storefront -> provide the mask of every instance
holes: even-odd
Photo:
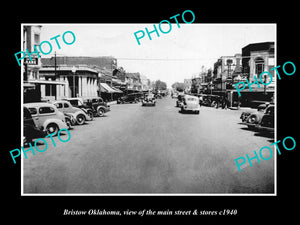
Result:
[[[54,87],[52,84],[45,84],[42,88],[41,86],[42,97],[47,99],[51,99],[55,98],[60,99],[68,97],[97,97],[98,85],[97,86],[98,80],[98,71],[87,66],[71,66],[61,65],[57,68],[51,67],[45,67],[41,68],[40,73],[40,77],[44,79],[49,81],[54,82],[64,83],[64,85]]]

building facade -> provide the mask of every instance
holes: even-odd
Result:
[[[98,82],[99,72],[96,70],[86,65],[68,66],[70,65],[61,65],[55,69],[53,66],[44,66],[40,71],[40,75],[41,79],[54,82],[62,83],[65,85],[41,84],[41,93],[42,99],[50,100],[54,100],[69,97],[98,97]]]
[[[274,47],[274,42],[264,42],[260,43],[253,43],[246,46],[242,48],[242,58],[243,72],[248,75],[248,80],[252,82],[254,81],[254,76],[258,77],[259,78],[260,73],[264,71],[268,71],[272,74],[273,78],[274,78],[274,70],[272,71],[269,70],[275,66]],[[267,78],[267,83],[268,83],[270,79],[267,75],[266,80]]]

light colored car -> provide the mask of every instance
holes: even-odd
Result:
[[[64,113],[72,114],[76,120],[77,124],[80,125],[84,124],[86,120],[90,120],[94,119],[92,118],[86,113],[81,109],[80,108],[74,107],[69,103],[71,102],[61,100],[60,101],[56,101],[52,102],[57,108],[60,111]]]
[[[181,112],[187,112],[189,111],[194,112],[198,114],[200,113],[200,111],[199,98],[195,96],[187,95],[186,94],[183,98],[183,102],[181,106]]]
[[[31,115],[34,122],[38,128],[42,130],[47,132],[47,134],[57,133],[60,129],[68,129],[68,128],[65,122],[65,115],[57,109],[55,105],[49,103],[45,103],[38,102],[34,103],[28,103],[24,104],[25,108],[26,106],[30,112]]]
[[[149,106],[147,105],[155,106],[156,102],[156,100],[154,96],[154,94],[150,93],[149,95],[148,93],[142,101],[142,106]]]

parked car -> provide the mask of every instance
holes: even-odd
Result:
[[[80,108],[81,109],[92,118],[94,117],[94,112],[92,108],[93,107],[91,107],[84,103],[83,99],[81,98],[64,98],[66,99],[61,99],[69,102],[70,102],[70,104],[74,107]]]
[[[257,129],[261,131],[275,132],[274,131],[274,105],[271,105],[267,107],[264,114],[261,119],[261,120],[256,126]]]
[[[74,116],[73,115],[68,113],[64,113],[65,117],[65,120],[69,130],[70,129],[72,128],[72,125],[73,127],[76,123],[76,120]]]
[[[252,113],[248,116],[246,120],[243,124],[247,125],[249,129],[257,130],[256,129],[258,128],[258,124],[260,124],[263,117],[266,112],[268,112],[273,109],[274,111],[274,105],[272,104],[271,103],[268,107],[263,110],[257,111]]]
[[[57,133],[60,129],[66,129],[68,128],[65,122],[65,118],[64,114],[57,109],[55,105],[49,103],[45,103],[38,102],[34,103],[27,103],[23,105],[28,108],[33,119],[33,120],[39,129],[47,132],[47,134]]]
[[[84,98],[84,103],[90,107],[91,107],[93,111],[95,116],[103,116],[103,115],[111,110],[109,105],[105,102],[104,101],[101,97],[94,97],[90,98]]]
[[[214,95],[209,94],[205,95],[202,95],[202,99],[200,103],[201,105],[210,107],[214,107],[216,106],[218,101],[220,97],[218,95]]]
[[[121,97],[117,99],[117,104],[132,103],[136,103],[140,100],[139,99],[136,95],[135,93],[131,93],[133,94],[129,94]]]
[[[181,93],[179,94],[178,95],[176,103],[176,107],[181,107],[183,103],[183,99],[185,95],[186,94]]]
[[[253,111],[248,111],[250,110],[242,112],[240,118],[243,121],[241,122],[246,122],[247,119]],[[265,103],[263,104],[259,104],[261,105],[257,106],[257,111],[263,113],[264,113],[265,109],[271,104],[273,103]]]
[[[59,101],[54,101],[53,103],[57,108],[60,111],[64,113],[72,114],[76,120],[76,122],[79,126],[80,125],[84,124],[86,120],[90,120],[94,119],[92,118],[86,113],[81,109],[76,107],[74,107],[67,101],[61,100]]]
[[[183,102],[181,107],[181,111],[182,113],[190,111],[199,114],[200,112],[199,98],[195,96],[187,95],[186,94],[183,98]]]
[[[36,138],[42,138],[46,136],[47,134],[47,132],[39,128],[38,127],[35,123],[28,108],[24,106],[23,109],[23,136],[24,144],[27,143],[32,143],[32,140]]]
[[[149,95],[148,93],[142,101],[142,106],[149,106],[147,105],[155,106],[156,102],[156,100],[154,96],[154,94],[150,93]]]

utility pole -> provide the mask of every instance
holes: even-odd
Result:
[[[55,68],[54,73],[55,77],[54,75],[55,78],[55,82],[57,77],[56,66],[56,52],[55,50],[54,59],[54,68]],[[57,100],[57,86],[55,86],[55,100]]]

